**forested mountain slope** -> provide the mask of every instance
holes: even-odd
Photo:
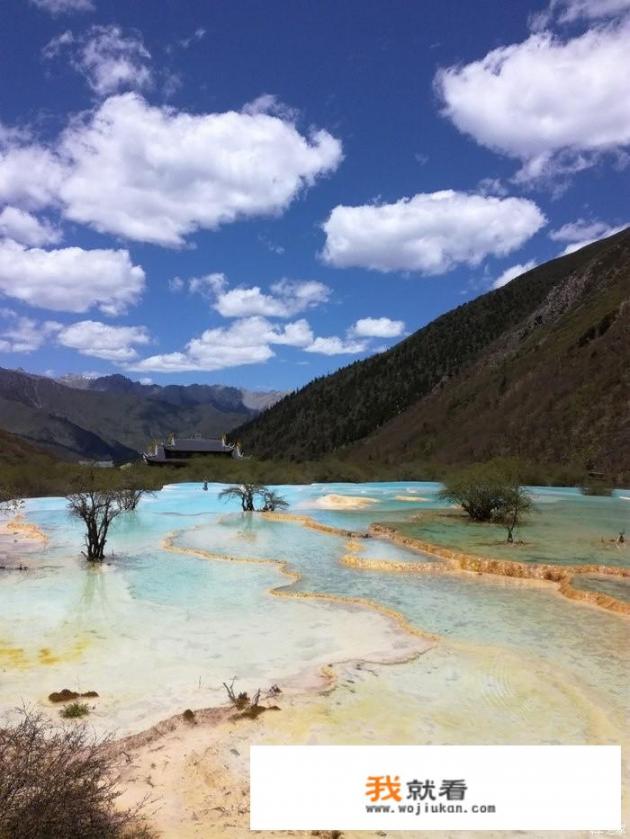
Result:
[[[502,288],[486,294],[443,315],[390,350],[314,381],[236,431],[246,449],[261,456],[312,459],[334,452],[393,463],[414,460],[439,463],[467,462],[506,453],[553,462],[580,459],[607,469],[630,470],[629,409],[630,331],[630,228],[621,233],[533,269]]]

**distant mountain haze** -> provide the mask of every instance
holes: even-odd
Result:
[[[118,374],[95,378],[70,375],[57,380],[23,371],[0,368],[0,428],[17,435],[22,439],[65,459],[125,460],[136,459],[151,439],[163,437],[173,432],[185,437],[194,434],[211,437],[226,433],[272,403],[284,394],[277,392],[256,392],[218,385],[165,386],[141,384]]]
[[[364,462],[457,464],[484,460],[500,455],[520,456],[540,463],[575,464],[616,476],[630,474],[630,233],[629,229],[529,271],[506,285],[448,312],[386,352],[348,366],[285,397],[268,410],[236,430],[246,450],[259,456],[306,460],[333,454]]]
[[[222,385],[172,385],[162,386],[134,381],[120,374],[113,374],[100,377],[89,377],[73,374],[67,374],[55,380],[60,383],[76,389],[106,392],[118,392],[133,393],[143,396],[169,401],[175,404],[215,404],[218,408],[222,405],[231,408],[241,405],[255,412],[265,410],[285,395],[284,391],[257,391]]]

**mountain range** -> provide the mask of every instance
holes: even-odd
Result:
[[[135,460],[153,438],[161,438],[173,432],[183,435],[219,436],[254,416],[283,395],[279,392],[258,392],[218,385],[173,385],[165,386],[141,384],[118,374],[95,378],[68,376],[58,380],[17,370],[0,368],[0,429],[13,433],[23,440],[64,459],[109,460]]]
[[[496,456],[515,456],[542,464],[572,464],[587,471],[600,471],[617,480],[630,479],[630,227],[619,233],[528,271],[505,285],[446,313],[389,350],[325,376],[288,395],[236,431],[246,450],[260,456],[306,461],[332,455],[360,462],[458,464],[487,460]]]

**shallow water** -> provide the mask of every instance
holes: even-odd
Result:
[[[583,700],[605,707],[615,725],[623,725],[624,716],[630,713],[627,678],[630,667],[628,620],[589,606],[581,606],[558,595],[551,586],[495,577],[463,574],[393,574],[342,567],[340,560],[345,551],[345,541],[319,532],[304,530],[297,524],[262,522],[256,525],[256,537],[250,541],[245,554],[287,559],[303,575],[293,590],[364,598],[397,611],[422,630],[457,643],[458,648],[476,652],[480,649],[487,651],[490,663],[489,678],[505,679],[508,670],[523,669],[529,673],[531,681],[562,683],[578,687]],[[202,526],[181,536],[177,544],[194,548],[232,553],[234,534],[239,531],[234,521],[224,521],[223,525]],[[360,556],[386,558],[399,562],[416,561],[425,557],[379,540],[360,542]],[[222,527],[228,531],[229,537],[221,534]]]
[[[412,663],[391,667],[377,688],[359,691],[365,704],[364,731],[378,730],[378,737],[405,737],[408,726],[377,710],[377,703],[424,699],[426,715],[415,736],[445,742],[618,742],[630,712],[627,693],[628,619],[562,598],[550,584],[523,583],[486,576],[444,573],[411,574],[357,570],[341,564],[349,549],[346,538],[238,512],[237,505],[218,500],[219,487],[181,484],[145,499],[136,513],[119,518],[112,526],[109,563],[93,570],[80,557],[81,527],[67,517],[63,499],[39,499],[28,502],[26,515],[50,534],[50,545],[29,557],[30,571],[0,576],[0,711],[8,715],[22,702],[48,708],[47,693],[64,688],[98,691],[101,695],[90,718],[98,729],[126,733],[144,728],[171,714],[224,701],[221,683],[238,675],[238,685],[250,690],[277,682],[288,688],[313,685],[321,665],[352,658],[399,659],[409,656],[420,642],[385,614],[349,603],[271,597],[270,589],[367,600],[402,614],[418,630],[440,637],[435,647]],[[437,484],[321,485],[280,488],[289,501],[291,511],[343,529],[363,530],[373,521],[409,519],[422,509],[437,509]],[[556,531],[586,520],[593,533],[609,529],[621,509],[630,511],[630,503],[619,499],[584,499],[573,491],[536,490],[542,500],[537,528],[546,528],[547,561],[558,561],[557,545],[567,545]],[[360,557],[399,565],[429,559],[383,540],[358,540]],[[240,559],[282,560],[302,575],[297,584],[272,565],[225,562],[163,550],[162,539],[175,531],[174,546]],[[360,510],[322,510],[318,501],[327,493],[374,498],[378,502]],[[421,501],[399,500],[416,494]]]
[[[630,544],[616,545],[616,539],[620,531],[630,530],[630,501],[623,499],[624,492],[618,492],[612,497],[584,497],[574,491],[533,487],[531,492],[535,506],[524,525],[515,531],[515,539],[522,543],[514,545],[506,545],[505,530],[495,525],[474,523],[462,515],[422,515],[402,523],[399,529],[404,535],[497,559],[565,565],[607,565],[615,567],[630,566]]]
[[[630,603],[630,578],[622,578],[605,575],[589,574],[579,574],[572,578],[571,582],[574,588],[581,590],[602,593],[625,603]]]

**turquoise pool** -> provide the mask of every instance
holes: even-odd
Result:
[[[461,743],[476,734],[480,741],[496,742],[497,733],[522,743],[524,724],[533,741],[581,742],[586,737],[611,741],[623,732],[630,710],[627,687],[630,641],[627,618],[561,598],[550,584],[532,584],[488,576],[448,573],[435,561],[435,573],[411,574],[356,569],[342,562],[348,551],[348,538],[307,528],[294,521],[271,521],[261,515],[241,514],[236,503],[219,500],[220,485],[178,484],[143,500],[137,512],[120,517],[112,526],[108,561],[100,568],[90,568],[81,557],[81,525],[68,517],[63,499],[34,499],[27,502],[26,517],[49,534],[49,544],[28,556],[29,571],[0,576],[0,713],[9,718],[23,702],[52,712],[46,698],[53,689],[95,690],[101,695],[89,720],[99,729],[123,733],[140,730],[187,707],[204,707],[224,701],[222,682],[236,676],[248,688],[277,683],[297,692],[319,685],[322,666],[352,659],[401,662],[422,651],[420,660],[388,669],[399,693],[426,697],[439,734],[439,696],[454,689],[469,712],[461,715]],[[281,487],[292,512],[344,530],[364,531],[372,521],[411,521],[418,511],[439,509],[438,484],[346,484]],[[574,490],[534,489],[541,511],[538,529],[586,519],[602,529],[630,511],[630,502],[622,498],[584,499]],[[432,560],[382,539],[362,541],[361,557],[397,565]],[[290,578],[273,564],[233,560],[274,560],[297,574]],[[176,551],[163,548],[168,535]],[[628,554],[618,553],[614,561],[627,561]],[[549,521],[541,520],[553,508]]]

